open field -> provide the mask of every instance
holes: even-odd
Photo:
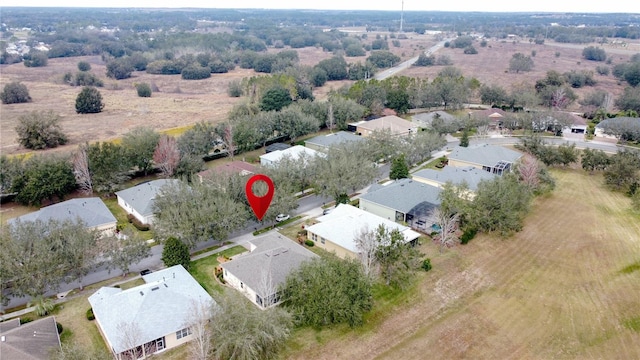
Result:
[[[603,189],[601,176],[587,176],[579,170],[556,170],[557,188],[552,195],[537,199],[523,231],[508,239],[480,235],[468,245],[455,247],[439,254],[435,244],[423,244],[423,251],[431,258],[434,269],[428,273],[421,273],[417,286],[393,305],[379,303],[363,328],[352,331],[343,327],[318,330],[307,329],[297,330],[282,358],[305,359],[422,359],[426,357],[436,359],[625,359],[640,358],[640,293],[640,245],[640,215],[629,213],[630,199]],[[381,313],[379,305],[387,312]]]

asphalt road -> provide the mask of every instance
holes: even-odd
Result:
[[[396,66],[378,73],[373,77],[377,80],[383,80],[396,74],[408,68],[414,64],[418,59],[418,55],[397,65]],[[428,49],[424,52],[427,56],[431,55],[440,49],[444,47],[445,42],[450,41],[450,39],[445,39]]]

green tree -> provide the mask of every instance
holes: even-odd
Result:
[[[604,49],[595,47],[594,46],[591,46],[584,48],[582,52],[582,56],[587,60],[598,61],[605,61],[607,57],[605,52]]]
[[[592,173],[595,171],[602,171],[607,168],[610,161],[608,155],[601,150],[594,150],[587,148],[582,151],[581,161],[581,165],[584,170]]]
[[[632,62],[626,66],[624,73],[624,78],[627,82],[627,83],[633,87],[637,87],[640,83],[640,62]]]
[[[152,93],[152,91],[151,86],[147,83],[137,83],[139,84],[135,84],[136,89],[139,97],[151,97]]]
[[[384,50],[379,51],[373,51],[367,59],[367,61],[379,68],[386,68],[391,67],[397,63],[402,59],[398,56],[388,51]]]
[[[118,80],[130,78],[133,71],[135,70],[133,66],[127,58],[117,58],[107,62],[106,69],[106,76]]]
[[[31,205],[38,205],[44,200],[54,201],[56,199],[63,200],[64,196],[74,190],[76,186],[72,166],[67,157],[55,155],[43,155],[29,158],[24,164],[24,173],[15,180],[14,178],[13,191],[17,192],[16,201],[22,204]]]
[[[496,232],[505,235],[522,230],[524,216],[528,211],[532,195],[525,184],[520,183],[514,174],[506,174],[489,181],[482,181],[478,186],[475,197],[469,208],[469,212],[465,218],[471,226],[479,231],[486,232]]]
[[[417,133],[411,135],[408,139],[408,143],[405,149],[406,159],[409,166],[414,166],[430,158],[433,151],[440,149],[446,145],[446,140],[438,134],[432,131],[420,131]]]
[[[211,339],[214,349],[215,359],[246,360],[275,359],[289,336],[293,324],[291,315],[279,307],[273,307],[262,311],[234,291],[227,291],[217,299],[217,305],[213,310],[213,314],[209,323],[211,327]]]
[[[288,136],[294,142],[298,137],[318,131],[319,127],[319,121],[315,117],[303,113],[300,107],[289,106],[283,109],[275,115],[275,119],[274,128],[279,134]]]
[[[98,113],[102,111],[104,107],[102,100],[102,96],[98,90],[95,87],[85,86],[81,91],[76,98],[75,106],[76,112],[81,114]]]
[[[91,70],[91,66],[89,62],[85,61],[79,61],[77,65],[78,70],[82,72],[85,72]]]
[[[605,184],[614,190],[632,194],[638,191],[633,189],[636,189],[640,183],[640,156],[635,151],[627,150],[619,151],[610,158],[610,163],[604,171]]]
[[[190,256],[189,247],[177,238],[175,237],[170,237],[165,241],[164,245],[161,259],[165,265],[165,266],[170,267],[176,265],[182,265],[185,269],[189,270],[191,261]]]
[[[347,64],[343,57],[339,56],[335,56],[332,58],[323,60],[318,63],[316,67],[324,70],[329,81],[338,80],[342,80],[347,79],[348,75],[347,68]]]
[[[462,137],[461,137],[459,146],[464,147],[468,147],[469,145],[469,133],[467,129],[465,128],[464,128],[462,133]]]
[[[409,168],[405,159],[405,154],[401,154],[394,158],[391,165],[390,170],[389,178],[393,180],[401,179],[409,177]]]
[[[403,288],[408,284],[411,274],[418,270],[420,266],[420,259],[421,255],[413,245],[406,242],[403,234],[397,229],[388,230],[383,224],[376,231],[376,240],[378,244],[375,254],[378,265],[379,263],[381,275],[387,285],[399,288]]]
[[[244,203],[239,203],[230,196],[227,190],[210,183],[199,183],[195,182],[188,186],[184,181],[163,188],[163,195],[155,199],[155,217],[154,226],[156,234],[160,240],[167,239],[173,236],[179,236],[183,242],[191,248],[195,247],[198,243],[211,240],[224,241],[232,231],[236,230],[245,225],[248,215]]]
[[[276,87],[270,89],[265,92],[260,100],[260,109],[263,111],[279,111],[283,108],[287,106],[292,103],[291,94],[284,88],[280,87]]]
[[[184,68],[181,72],[181,76],[183,80],[199,80],[209,78],[211,77],[211,69],[208,67],[204,67],[197,65],[193,65]]]
[[[640,87],[625,87],[624,92],[615,100],[615,104],[619,109],[624,110],[633,110],[640,114]]]
[[[532,58],[521,53],[515,53],[510,60],[509,65],[509,70],[517,73],[531,71],[534,65]]]
[[[371,310],[373,303],[371,285],[364,273],[361,265],[358,261],[351,259],[343,260],[334,256],[329,256],[324,258],[317,258],[304,263],[287,277],[285,284],[281,288],[283,304],[288,311],[293,314],[295,322],[299,325],[308,325],[316,327],[342,323],[346,323],[353,327],[363,324],[363,315]]]
[[[127,161],[124,148],[120,145],[108,142],[102,143],[93,143],[88,145],[87,154],[92,184],[95,191],[105,193],[109,193],[113,192],[121,186],[129,177],[128,173],[131,168],[131,164]]]
[[[122,236],[118,238],[112,237],[105,239],[106,247],[104,254],[107,259],[107,267],[108,271],[119,269],[122,273],[123,278],[128,274],[131,265],[136,264],[143,259],[151,255],[151,250],[144,239],[135,231],[130,228],[126,228],[121,232]]]
[[[26,148],[36,150],[50,148],[54,148],[60,145],[64,145],[67,141],[67,137],[62,131],[60,124],[60,116],[50,111],[34,111],[18,117],[18,124],[15,129],[18,136],[18,142]]]
[[[47,66],[48,62],[48,57],[46,52],[38,51],[32,49],[28,54],[23,56],[23,64],[27,67],[42,67]]]
[[[315,186],[316,192],[322,195],[330,197],[337,201],[346,197],[348,200],[348,195],[369,184],[378,175],[378,171],[374,166],[373,162],[367,158],[367,154],[362,152],[355,144],[345,144],[344,145],[331,147],[325,157],[316,157],[313,164],[315,174],[323,174],[315,179]]]
[[[430,66],[435,65],[435,56],[431,55],[432,56],[429,56],[424,53],[420,53],[420,54],[417,60],[414,64],[414,66]]]
[[[0,194],[8,194],[15,191],[14,185],[21,184],[25,171],[24,162],[21,157],[9,157],[3,153],[0,157]]]
[[[31,96],[30,96],[26,85],[22,84],[18,82],[12,82],[5,85],[3,89],[2,93],[0,93],[0,98],[3,104],[7,104],[22,103],[31,102],[32,100]]]
[[[136,167],[138,171],[142,171],[146,175],[153,167],[153,156],[159,140],[161,136],[151,128],[145,127],[136,127],[123,136],[121,145],[123,149],[124,153],[127,158],[126,162]]]
[[[507,102],[509,98],[505,89],[498,85],[482,85],[479,90],[480,97],[483,104],[495,105],[499,105],[503,104]]]

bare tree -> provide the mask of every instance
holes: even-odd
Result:
[[[566,91],[564,88],[560,87],[553,92],[552,104],[554,108],[554,109],[558,110],[566,108],[570,101],[570,100],[567,96]]]
[[[333,112],[333,105],[330,103],[329,102],[327,117],[327,128],[332,132],[335,127],[335,120]]]
[[[229,155],[228,155],[231,159],[233,161],[236,149],[237,148],[235,143],[233,139],[233,127],[230,121],[225,128],[222,140],[227,150]]]
[[[457,227],[460,215],[459,213],[452,213],[445,211],[440,208],[434,208],[429,215],[429,220],[440,227],[440,233],[437,238],[437,242],[441,245],[439,249],[441,253],[445,247],[452,247],[458,240],[455,234]]]
[[[188,351],[191,359],[200,360],[206,360],[211,357],[213,349],[211,341],[211,330],[209,324],[210,319],[212,314],[211,309],[211,304],[200,302],[194,300],[191,304],[188,320],[184,327],[191,329],[192,339],[188,344]]]
[[[354,231],[356,232],[355,237],[356,248],[358,249],[358,258],[362,264],[365,275],[370,278],[377,276],[378,272],[378,266],[376,258],[376,252],[379,244],[377,240],[375,231],[371,230],[366,226]]]
[[[536,189],[539,184],[539,178],[538,174],[540,169],[540,165],[537,160],[533,155],[526,153],[519,161],[516,167],[521,181],[525,184],[531,189]]]
[[[278,298],[277,291],[278,289],[276,284],[274,284],[273,279],[270,273],[266,269],[262,269],[260,277],[260,281],[256,289],[256,293],[261,297],[262,304],[258,304],[265,308],[270,307],[278,302]]]
[[[153,155],[153,160],[160,169],[162,176],[169,177],[173,175],[180,161],[180,153],[178,149],[177,143],[175,138],[164,134],[159,140]]]
[[[150,349],[146,344],[142,344],[143,340],[141,336],[142,331],[137,323],[133,322],[122,322],[115,326],[119,334],[119,340],[121,345],[127,349],[122,354],[127,358],[133,359],[146,358]]]
[[[93,185],[91,175],[89,168],[89,160],[87,152],[87,145],[82,145],[78,147],[78,151],[74,153],[72,158],[73,170],[77,185],[82,193],[87,194],[93,194]]]

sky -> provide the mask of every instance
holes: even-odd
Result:
[[[398,11],[402,8],[403,0],[323,0],[308,1],[294,0],[154,0],[94,0],[90,1],[70,0],[4,0],[2,6],[59,7],[111,7],[115,8],[126,7],[179,8],[189,7],[194,8],[259,8],[282,9],[325,9],[348,10],[391,10]],[[486,1],[470,0],[443,0],[437,1],[415,0],[404,0],[404,11],[458,11],[465,12],[469,11],[504,12],[582,12],[595,13],[599,12],[640,13],[640,1],[636,0],[620,1],[596,1],[590,0],[574,1],[542,0],[490,0]]]

